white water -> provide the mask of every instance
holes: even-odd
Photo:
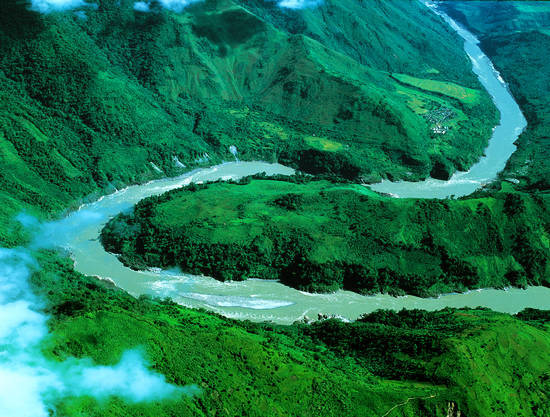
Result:
[[[292,170],[281,165],[258,162],[235,162],[196,171],[176,178],[157,180],[144,185],[134,186],[105,197],[94,203],[84,206],[78,211],[51,226],[47,239],[53,238],[58,245],[68,248],[73,255],[76,270],[82,273],[108,279],[135,296],[146,294],[161,297],[170,297],[180,304],[190,307],[202,307],[233,318],[284,323],[290,323],[303,317],[316,318],[318,314],[335,315],[352,320],[365,313],[380,309],[422,308],[428,310],[435,310],[447,307],[471,307],[484,306],[500,312],[515,313],[527,307],[550,309],[550,288],[532,287],[526,290],[517,289],[472,291],[465,294],[453,294],[427,299],[410,296],[392,297],[388,295],[362,296],[345,290],[330,294],[311,294],[295,290],[277,282],[252,279],[242,282],[222,283],[211,278],[163,270],[134,271],[122,265],[114,255],[105,252],[98,239],[102,227],[109,218],[131,207],[145,197],[157,194],[194,182],[200,182],[225,178],[236,178],[260,172],[271,174],[292,174]]]

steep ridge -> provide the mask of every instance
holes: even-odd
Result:
[[[173,175],[188,167],[233,159],[228,147],[236,146],[242,159],[278,160],[312,173],[324,173],[369,181],[385,178],[426,178],[437,164],[437,175],[446,176],[455,169],[470,166],[482,152],[494,123],[494,107],[471,73],[469,63],[456,36],[416,2],[326,2],[323,6],[301,11],[278,8],[274,2],[213,0],[193,4],[179,14],[160,9],[145,14],[133,9],[133,1],[101,0],[97,9],[42,15],[28,10],[22,2],[8,0],[1,18],[0,139],[4,169],[0,183],[3,213],[9,214],[30,206],[52,213],[77,202],[82,196],[163,175]],[[437,133],[437,125],[444,123],[448,129],[445,134]]]
[[[550,70],[550,63],[545,54],[540,52],[550,49],[550,4],[546,2],[452,2],[443,4],[446,10],[480,37],[482,46],[504,77],[509,77],[509,88],[517,99],[528,121],[527,128],[517,141],[518,150],[513,154],[500,178],[517,183],[517,188],[530,192],[547,192],[550,188],[550,166],[549,162],[550,148],[550,99],[550,84],[548,74]]]
[[[107,368],[118,364],[126,349],[140,349],[154,371],[165,376],[167,382],[181,387],[196,383],[201,394],[148,402],[134,402],[123,394],[99,398],[74,394],[58,397],[49,392],[41,398],[46,369],[36,369],[39,378],[27,379],[26,368],[3,368],[20,355],[2,355],[2,400],[15,391],[11,400],[36,417],[44,405],[43,416],[165,416],[184,415],[319,416],[376,416],[503,415],[548,416],[548,314],[529,311],[515,318],[486,311],[448,310],[441,313],[379,313],[352,324],[326,319],[316,325],[274,326],[232,321],[206,312],[183,308],[168,300],[136,299],[107,283],[75,273],[71,259],[52,250],[22,250],[33,263],[30,283],[41,301],[38,305],[26,306],[33,320],[39,319],[51,332],[38,351],[54,364],[81,358]],[[33,206],[38,216],[50,215],[78,203],[82,196],[183,169],[232,157],[227,145],[239,145],[239,156],[274,158],[319,148],[333,167],[344,165],[332,155],[343,139],[329,127],[320,135],[318,128],[263,109],[258,97],[235,75],[226,80],[226,63],[220,64],[220,84],[239,99],[212,103],[208,94],[219,91],[210,85],[200,100],[185,96],[185,89],[193,87],[198,91],[214,76],[215,64],[177,73],[176,80],[162,81],[179,61],[166,58],[167,41],[181,46],[193,27],[182,22],[239,4],[274,28],[269,33],[300,40],[295,49],[316,47],[325,65],[337,68],[336,55],[349,65],[365,53],[345,52],[346,40],[338,40],[339,50],[325,45],[322,39],[275,24],[252,8],[260,0],[236,3],[210,1],[177,15],[166,13],[138,14],[130,0],[98,0],[99,9],[44,16],[29,12],[24,1],[5,0],[0,18],[0,241],[15,246],[28,242],[28,234],[8,216]],[[418,109],[428,100],[466,111],[459,102],[419,88],[426,80],[447,82],[439,66],[418,74],[398,66],[391,71],[416,76],[406,85],[398,84],[406,101],[388,102],[382,113],[391,115],[402,107]],[[364,143],[374,168],[359,160],[363,174],[400,176],[411,168],[387,146],[378,154],[375,141]],[[326,1],[327,7],[348,3],[348,11],[372,4],[379,10],[391,7],[388,1],[348,2]],[[299,15],[315,16],[316,11],[284,12],[266,4],[264,9],[289,21],[299,21]],[[369,77],[376,81],[387,57],[373,52]],[[205,57],[218,52],[206,36],[194,35]],[[311,71],[311,60],[289,46],[281,51],[300,58]],[[2,274],[19,275],[2,253]],[[367,75],[355,75],[361,88],[379,87],[365,82]],[[349,152],[346,172],[358,175]],[[20,319],[9,310],[8,327]],[[452,82],[475,89],[465,80],[449,78]],[[415,148],[394,147],[414,157]],[[25,388],[34,389],[32,398],[22,397]],[[328,76],[322,84],[341,85]],[[38,368],[32,356],[24,364]],[[283,147],[287,143],[300,143],[301,148]],[[200,61],[194,56],[186,68]],[[308,162],[320,158],[315,152]]]

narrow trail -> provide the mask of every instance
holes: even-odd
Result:
[[[383,415],[380,417],[387,417],[391,412],[397,408],[407,405],[410,401],[419,399],[424,400],[431,399],[437,397],[436,393],[426,397],[413,397],[407,398],[407,400],[402,403],[397,404],[395,405],[391,408]]]

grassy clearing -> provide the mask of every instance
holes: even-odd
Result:
[[[344,149],[344,145],[338,142],[331,140],[327,138],[312,136],[306,136],[304,139],[306,143],[316,149],[323,151],[332,152],[336,152]]]
[[[480,91],[458,85],[454,83],[440,81],[428,79],[418,78],[404,74],[392,74],[392,77],[405,84],[427,91],[444,95],[460,101],[465,104],[472,105],[478,104],[480,99]]]

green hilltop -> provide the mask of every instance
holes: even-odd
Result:
[[[535,196],[510,190],[463,200],[404,200],[380,196],[360,185],[313,180],[307,177],[282,177],[277,180],[249,176],[238,183],[219,182],[203,185],[192,185],[143,200],[136,205],[132,213],[119,215],[110,221],[101,233],[102,243],[109,252],[118,253],[125,264],[138,269],[176,266],[187,272],[211,276],[221,280],[241,280],[249,277],[278,280],[299,290],[323,292],[345,289],[366,294],[385,293],[430,296],[476,288],[537,285],[550,285],[550,254],[548,229],[550,220],[548,195]]]

